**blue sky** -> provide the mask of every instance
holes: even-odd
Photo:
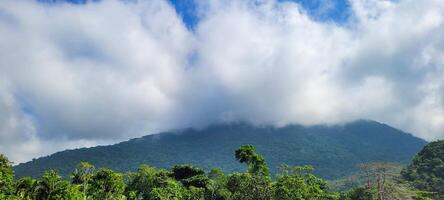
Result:
[[[303,6],[313,19],[320,21],[332,21],[340,24],[344,22],[348,19],[350,12],[350,6],[347,0],[279,0],[282,1],[291,1],[296,2],[302,6]],[[199,22],[199,18],[196,14],[196,4],[195,0],[170,0],[170,1],[174,7],[188,27],[193,27]]]
[[[350,6],[348,0],[278,0],[281,1],[291,1],[299,3],[310,14],[313,19],[320,21],[332,21],[340,24],[344,22],[348,19],[350,12]],[[169,0],[171,4],[175,7],[176,11],[182,18],[187,27],[193,29],[199,22],[199,17],[197,13],[197,0]],[[60,2],[64,1],[76,4],[83,4],[90,1],[98,1],[96,0],[37,0],[39,1],[49,3]]]

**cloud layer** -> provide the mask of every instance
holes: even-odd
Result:
[[[31,1],[0,1],[0,109],[0,150],[17,162],[21,162],[62,149],[108,143],[165,130],[192,126],[199,127],[222,121],[242,120],[254,123],[282,125],[290,123],[313,124],[334,124],[365,118],[384,122],[429,140],[444,138],[444,5],[442,0],[413,1],[352,0],[349,21],[339,24],[314,19],[296,3],[270,0],[226,1],[209,1],[198,5],[201,21],[190,31],[167,1],[150,1],[105,1],[76,5],[66,3],[44,4]]]

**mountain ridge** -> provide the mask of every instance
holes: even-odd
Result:
[[[227,124],[216,124],[200,129],[191,128],[164,132],[145,136],[110,145],[74,149],[61,151],[48,156],[38,158],[28,162],[19,164],[14,167],[18,177],[27,176],[38,176],[42,174],[44,169],[55,169],[66,176],[80,160],[90,162],[98,167],[109,167],[118,171],[126,171],[133,170],[140,164],[145,163],[157,167],[168,168],[175,164],[190,163],[209,169],[215,166],[221,166],[223,170],[228,171],[242,170],[242,166],[233,159],[233,149],[243,144],[254,144],[259,152],[263,154],[270,165],[272,172],[276,174],[279,164],[302,165],[308,164],[315,166],[315,174],[328,179],[335,179],[348,175],[356,170],[355,165],[362,162],[379,161],[386,161],[406,164],[427,142],[412,135],[382,123],[368,120],[359,120],[354,122],[337,125],[325,125],[305,126],[294,124],[281,127],[267,126],[256,126],[243,122],[239,122]]]

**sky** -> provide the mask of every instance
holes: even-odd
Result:
[[[305,125],[325,124],[330,125],[345,123],[359,119],[369,119],[385,123],[429,141],[444,138],[444,0],[330,0],[326,1],[290,0],[210,0],[206,1],[188,0],[98,0],[94,1],[74,0],[47,0],[25,1],[6,0],[0,3],[0,151],[17,163],[65,149],[108,144],[162,131],[191,127],[201,128],[210,124],[238,121],[279,126],[295,123]]]

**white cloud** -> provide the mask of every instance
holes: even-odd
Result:
[[[362,118],[368,118],[388,123],[426,139],[444,138],[444,5],[441,0],[412,1],[352,0],[352,16],[348,24],[342,25],[314,20],[296,3],[268,0],[234,1],[208,1],[199,6],[202,19],[194,31],[187,30],[173,8],[164,0],[135,2],[105,1],[83,5],[59,4],[43,4],[30,1],[0,1],[0,120],[0,150],[17,162],[63,149],[107,143],[168,129],[203,125],[228,120],[246,120],[255,123],[272,123],[278,125],[290,123],[314,124],[323,123],[339,123]]]

